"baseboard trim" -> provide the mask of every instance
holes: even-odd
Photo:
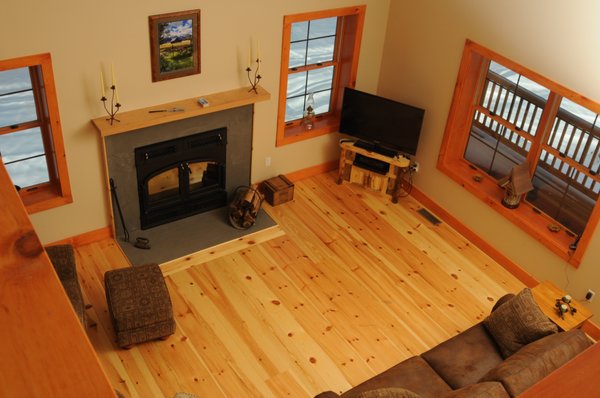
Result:
[[[112,228],[109,226],[107,226],[102,228],[71,237],[60,240],[49,244],[49,245],[66,244],[70,244],[76,247],[96,242],[104,239],[113,238]]]
[[[531,275],[503,254],[456,218],[417,188],[413,185],[411,195],[421,203],[436,214],[447,223],[489,256],[501,265],[508,271],[527,286],[530,287],[536,286],[539,282]]]
[[[293,172],[285,174],[288,179],[294,182],[317,175],[331,171],[337,169],[339,164],[338,160],[331,161],[321,164],[303,169]]]

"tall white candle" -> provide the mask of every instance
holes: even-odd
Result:
[[[260,40],[257,40],[257,60],[260,60],[261,56],[260,51]]]
[[[105,83],[103,73],[101,69],[100,73],[101,81],[101,89],[102,97],[104,98],[106,97],[105,90]]]
[[[251,68],[253,63],[252,56],[252,41],[250,41],[249,52],[248,56],[249,58],[248,67]]]
[[[116,83],[114,71],[114,66],[111,62],[111,69],[112,81],[111,85],[116,87]]]

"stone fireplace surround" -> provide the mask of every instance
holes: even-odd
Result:
[[[230,196],[237,186],[249,184],[251,174],[253,121],[254,103],[269,99],[270,94],[260,87],[256,95],[243,88],[206,96],[211,104],[210,108],[200,108],[194,98],[163,105],[126,112],[121,117],[122,122],[111,125],[103,117],[91,120],[104,140],[105,160],[109,178],[114,180],[119,201],[130,237],[130,244],[123,241],[123,231],[117,210],[113,201],[113,223],[116,239],[133,265],[150,262],[163,263],[271,226],[276,224],[263,210],[257,219],[256,224],[248,230],[235,230],[227,220],[227,207],[196,215],[142,231],[140,227],[139,206],[134,150],[138,147],[220,128],[227,127],[228,141],[226,160],[226,190]],[[139,235],[151,239],[151,250],[136,249],[132,244]],[[152,109],[169,109],[173,107],[184,108],[185,112],[148,113]]]
[[[109,177],[114,180],[118,197],[127,228],[132,236],[140,233],[140,213],[134,152],[136,148],[160,142],[226,127],[228,136],[226,159],[226,190],[229,196],[239,185],[248,185],[250,181],[252,144],[252,106],[248,105],[159,125],[148,127],[122,134],[108,136],[105,140],[107,161]],[[117,236],[122,236],[123,232],[117,212],[116,206],[113,206],[113,216]]]

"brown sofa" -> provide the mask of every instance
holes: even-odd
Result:
[[[510,294],[501,298],[494,307],[491,315],[481,322],[424,353],[406,360],[381,373],[340,395],[331,391],[321,393],[314,398],[382,398],[509,397],[515,397],[544,377],[590,346],[593,342],[579,329],[560,333],[557,328],[541,311],[533,299],[529,288],[516,295]]]

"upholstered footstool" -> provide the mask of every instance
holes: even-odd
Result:
[[[122,348],[130,348],[132,345],[156,339],[164,339],[175,332],[175,322],[173,316],[172,305],[167,287],[159,266],[155,264],[149,264],[106,271],[104,277],[105,289],[109,312],[116,335],[117,344]]]

